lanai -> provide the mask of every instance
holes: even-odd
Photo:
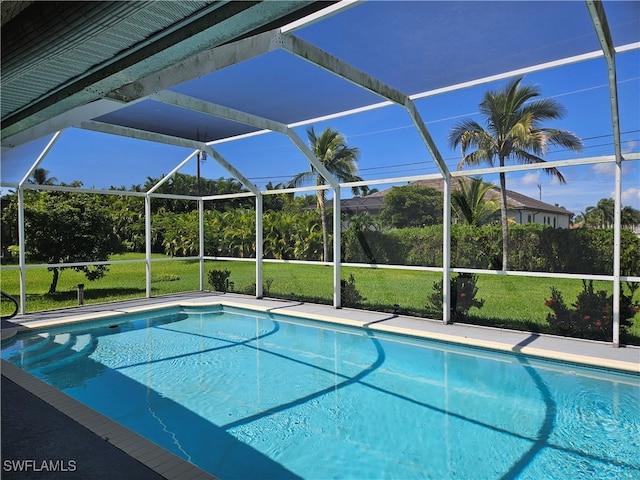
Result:
[[[607,123],[614,139],[608,155],[554,160],[546,166],[565,167],[609,163],[615,170],[613,189],[616,206],[613,274],[593,277],[613,282],[614,306],[619,304],[621,279],[640,280],[620,275],[620,219],[623,163],[640,160],[637,149],[623,155],[619,109],[635,99],[619,100],[616,61],[620,56],[637,55],[640,39],[638,4],[633,2],[348,2],[199,2],[119,3],[86,4],[63,19],[64,2],[34,2],[3,18],[2,142],[2,187],[17,189],[20,198],[27,188],[40,188],[25,183],[68,130],[79,129],[189,149],[187,157],[177,157],[170,175],[195,162],[203,151],[235,179],[239,180],[256,200],[256,297],[263,297],[262,198],[278,192],[265,190],[249,179],[252,167],[220,153],[221,145],[258,138],[275,131],[299,152],[300,161],[310,163],[323,175],[333,196],[334,211],[340,211],[341,190],[355,185],[338,183],[318,162],[296,129],[329,119],[388,109],[402,109],[431,165],[420,175],[372,178],[365,182],[371,186],[434,178],[444,179],[445,196],[442,276],[470,269],[451,269],[449,248],[451,213],[449,198],[451,177],[539,170],[537,165],[516,166],[458,171],[443,157],[427,126],[428,100],[503,79],[580,64],[607,72],[610,118],[592,120]],[[334,216],[333,262],[333,305],[340,308],[340,217]],[[26,304],[24,236],[23,218],[19,215],[21,303]],[[147,214],[146,235],[150,238],[150,205],[158,185],[143,194]],[[147,239],[146,292],[151,295],[151,254]],[[445,323],[449,321],[448,294],[445,288],[443,315]],[[194,197],[200,206],[219,197]],[[72,190],[109,194],[114,191],[76,188]],[[202,289],[206,255],[200,253]],[[38,155],[26,155],[35,144],[42,146]],[[309,192],[316,187],[304,187],[294,192]],[[614,330],[614,345],[619,343],[617,326]],[[544,37],[538,34],[541,25],[546,25]]]

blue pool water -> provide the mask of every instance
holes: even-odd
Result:
[[[215,307],[206,309],[173,309],[157,312],[21,335],[3,344],[2,357],[167,449],[221,478],[394,479],[428,478],[441,479],[640,479],[640,377],[385,334],[232,308]]]

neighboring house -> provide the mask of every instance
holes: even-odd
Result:
[[[571,219],[574,214],[566,209],[540,201],[507,189],[508,217],[514,222],[520,224],[536,223],[550,226],[554,228],[569,228]],[[379,215],[384,205],[384,196],[392,189],[389,188],[364,197],[358,197],[342,200],[341,205],[341,211],[350,215],[360,214],[366,212],[374,216]],[[437,179],[432,180],[422,180],[409,183],[409,185],[419,185],[433,188],[442,192],[444,188],[444,181]],[[497,198],[500,194],[499,187],[494,187],[486,194]],[[458,189],[459,179],[453,178],[451,182],[452,191]]]

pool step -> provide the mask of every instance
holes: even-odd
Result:
[[[53,335],[50,341],[43,345],[42,348],[35,349],[26,355],[22,355],[17,365],[24,366],[31,366],[44,361],[68,348],[73,336],[68,333]]]
[[[33,343],[29,344],[30,345],[24,347],[20,350],[20,354],[28,353],[42,348],[53,341],[53,336],[48,333],[43,333],[38,335],[33,339]]]
[[[67,351],[67,355],[63,357],[37,369],[37,372],[44,373],[49,373],[63,366],[73,362],[80,358],[88,356],[94,351],[98,344],[98,340],[90,334],[83,334],[76,337],[75,342]]]

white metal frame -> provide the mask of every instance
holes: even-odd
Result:
[[[256,297],[263,297],[262,277],[263,263],[275,261],[263,258],[262,234],[263,195],[295,192],[316,191],[320,188],[332,190],[334,212],[340,212],[340,188],[434,178],[442,178],[444,182],[443,243],[443,268],[387,265],[343,264],[371,268],[399,268],[443,272],[443,322],[449,324],[449,277],[452,272],[458,272],[560,278],[586,278],[612,281],[614,294],[614,323],[613,346],[619,346],[620,280],[640,281],[640,277],[624,277],[620,275],[621,183],[622,162],[626,160],[640,160],[640,154],[622,156],[621,149],[615,59],[616,53],[640,48],[640,42],[615,48],[612,42],[602,4],[592,0],[585,0],[602,50],[529,67],[409,96],[391,87],[294,35],[294,31],[303,25],[350,6],[356,2],[340,2],[311,17],[279,29],[266,32],[225,45],[209,49],[162,71],[111,93],[107,98],[6,139],[2,146],[10,146],[34,135],[41,135],[54,125],[59,129],[18,184],[4,186],[18,189],[18,220],[20,285],[21,313],[26,313],[26,270],[30,268],[47,268],[53,265],[26,265],[24,246],[24,189],[36,189],[144,196],[145,232],[146,296],[151,297],[151,202],[153,198],[176,198],[197,201],[199,217],[199,255],[193,258],[200,261],[200,290],[204,289],[204,261],[221,259],[204,255],[204,201],[240,197],[256,197],[256,259],[241,259],[256,262]],[[544,168],[583,165],[610,162],[616,165],[613,275],[542,274],[533,272],[491,271],[450,267],[451,177],[457,177],[541,169],[540,165],[519,165],[450,172],[447,167],[415,105],[414,100],[493,81],[600,57],[605,57],[608,73],[615,155],[544,163]],[[170,86],[274,50],[284,50],[381,97],[385,100],[374,104],[288,125],[276,121],[166,90]],[[414,176],[339,184],[294,131],[294,127],[388,106],[396,104],[404,108],[439,170],[439,174]],[[147,192],[128,192],[26,184],[27,180],[58,140],[64,127],[75,126],[88,130],[190,148],[194,151]],[[304,187],[273,191],[261,191],[215,149],[215,145],[269,132],[285,134],[328,184],[321,187]],[[144,98],[258,128],[255,132],[208,143],[88,120],[98,112],[106,113],[122,106],[122,102],[135,102]],[[201,152],[205,152],[248,189],[249,193],[209,196],[164,195],[155,193],[159,187]],[[333,261],[323,263],[333,266],[333,304],[340,309],[340,288],[341,266],[340,237],[341,223],[339,213],[333,215],[334,227]],[[95,262],[90,264],[130,263],[126,262]],[[64,266],[80,266],[89,264],[79,263]],[[309,263],[290,261],[286,263]]]

